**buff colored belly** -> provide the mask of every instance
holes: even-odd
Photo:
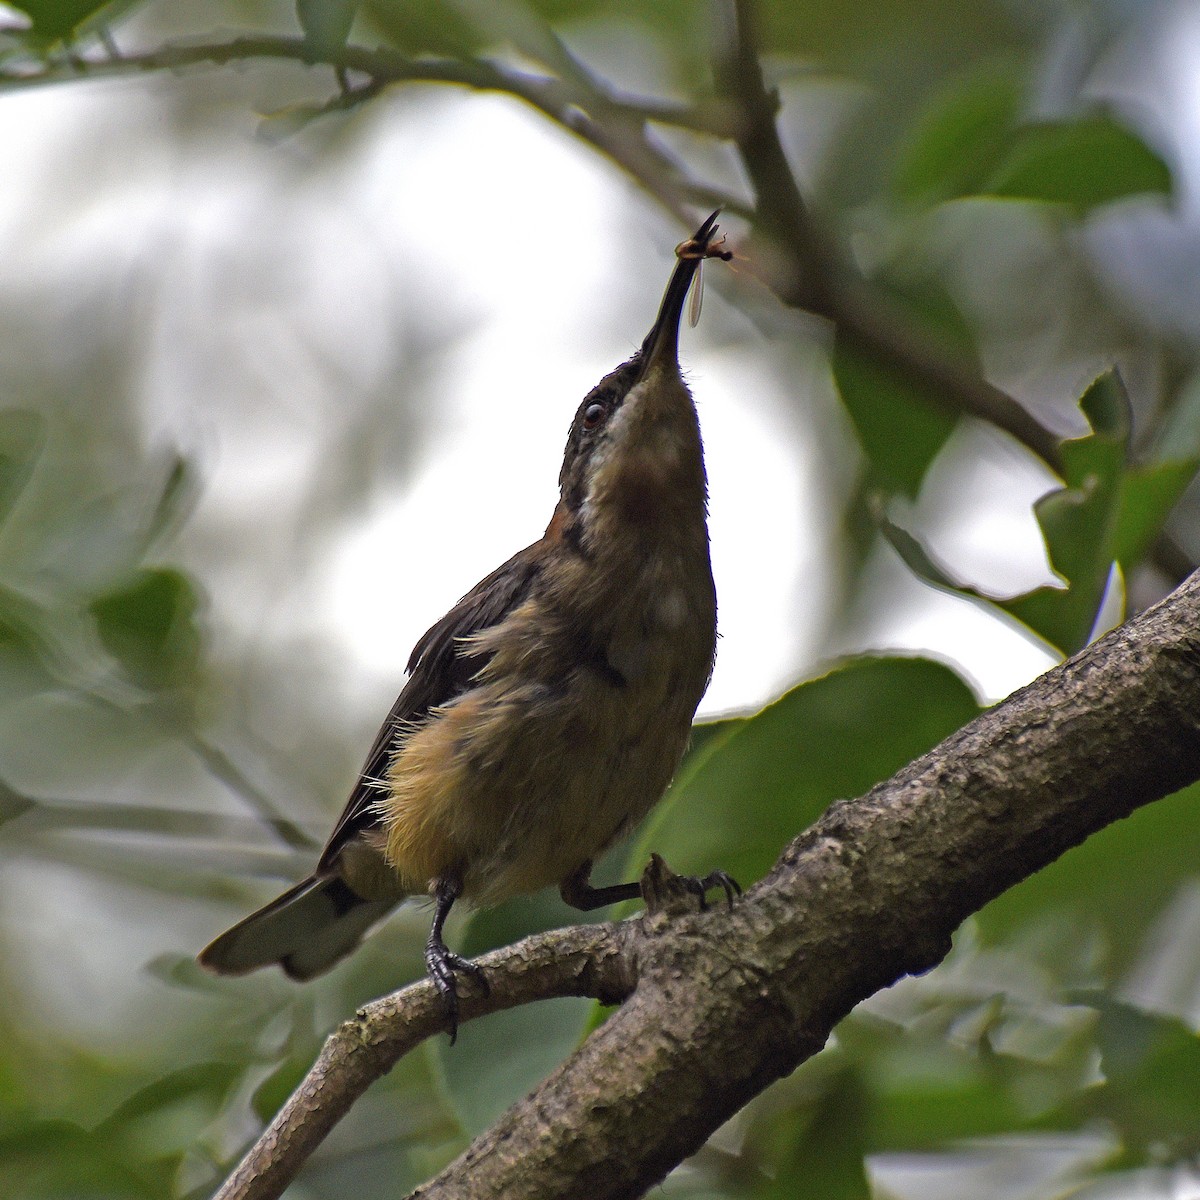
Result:
[[[670,670],[649,670],[641,686],[621,689],[592,671],[580,670],[561,686],[491,681],[465,694],[407,739],[388,776],[389,792],[384,802],[388,857],[406,889],[422,892],[435,877],[451,871],[462,872],[465,898],[488,904],[557,883],[637,823],[664,792],[685,748],[698,693],[695,684],[671,703],[666,694]]]

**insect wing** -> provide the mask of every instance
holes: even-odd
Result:
[[[701,313],[703,300],[703,258],[697,265],[690,293],[688,311],[688,323],[691,328],[697,327]]]

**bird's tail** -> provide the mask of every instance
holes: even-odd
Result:
[[[219,936],[197,955],[201,965],[217,974],[240,975],[277,962],[291,978],[304,981],[328,970],[358,946],[366,932],[394,907],[398,899],[368,900],[357,895],[340,877],[311,875]]]

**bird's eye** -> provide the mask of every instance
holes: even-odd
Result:
[[[594,402],[585,409],[583,415],[583,424],[584,428],[589,430],[597,427],[605,417],[606,413],[606,408],[602,403]]]

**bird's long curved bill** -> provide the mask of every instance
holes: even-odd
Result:
[[[717,210],[708,217],[691,239],[681,244],[678,261],[666,288],[657,317],[641,348],[643,374],[654,363],[664,361],[677,364],[678,335],[683,309],[695,276],[717,231],[716,219],[721,210]]]

